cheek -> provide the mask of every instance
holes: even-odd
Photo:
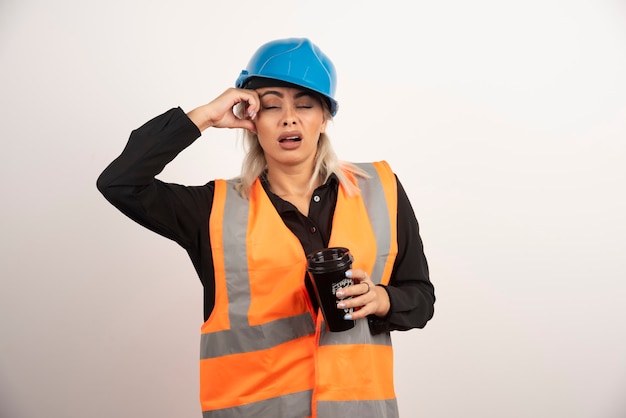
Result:
[[[270,142],[269,137],[268,135],[263,133],[264,132],[259,132],[257,129],[257,136],[259,144],[261,147],[261,148],[265,149],[267,144]]]
[[[267,135],[274,131],[270,129],[266,120],[257,119],[255,122],[255,125],[257,133],[260,139],[263,136],[269,136]]]
[[[322,115],[314,114],[316,115],[307,115],[303,118],[303,122],[308,126],[312,128],[322,130],[324,129],[326,124],[325,119]]]
[[[316,125],[315,125],[317,129],[320,133],[324,133],[326,128],[326,124],[325,121],[318,121],[320,120],[316,121]]]
[[[260,146],[264,149],[266,149],[266,146],[274,142],[275,134],[275,129],[270,129],[266,126],[257,124],[256,127],[257,136]]]

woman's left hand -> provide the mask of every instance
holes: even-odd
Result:
[[[352,298],[339,301],[337,305],[337,309],[355,308],[350,317],[345,318],[354,320],[364,318],[372,314],[383,318],[388,312],[390,307],[390,301],[386,290],[380,286],[376,286],[370,279],[365,271],[356,269],[351,269],[346,272],[346,277],[353,279],[356,284],[343,288],[335,294],[339,298],[347,298],[352,296]]]

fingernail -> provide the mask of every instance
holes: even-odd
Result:
[[[340,290],[336,292],[336,296],[340,298],[344,296],[345,294],[343,290]]]
[[[252,109],[249,113],[249,115],[250,119],[254,119],[255,115],[256,117],[256,112],[253,110]]]
[[[352,316],[351,314],[348,314],[344,315],[344,320],[352,320]]]
[[[341,309],[345,308],[346,304],[343,302],[341,302],[337,304],[337,307]]]
[[[345,276],[350,278],[350,277],[354,276],[353,275],[351,270],[347,270],[349,271],[346,271]]]

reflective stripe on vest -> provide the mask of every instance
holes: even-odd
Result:
[[[280,397],[264,400],[249,404],[217,410],[203,411],[203,418],[229,418],[240,417],[277,418],[288,417],[299,418],[311,416],[311,402],[312,390],[292,394],[284,395]],[[275,411],[288,411],[288,415],[279,415]]]
[[[288,230],[258,181],[254,185],[249,200],[242,199],[234,188],[234,182],[216,180],[210,227],[216,282],[215,308],[202,328],[201,349],[201,399],[204,418],[248,416],[297,417],[307,416],[330,417],[351,416],[358,412],[360,418],[398,417],[393,387],[391,342],[388,334],[372,336],[366,321],[359,321],[353,330],[339,333],[327,332],[318,316],[317,332],[303,279],[305,273],[306,259],[299,240]],[[395,178],[385,162],[361,165],[373,178],[358,182],[363,196],[347,197],[340,186],[330,245],[348,246],[355,256],[355,268],[365,269],[375,283],[387,284],[397,251],[396,238],[395,209]],[[337,373],[337,363],[344,357],[351,364],[368,364],[373,371],[366,376]],[[355,221],[363,233],[354,232]]]

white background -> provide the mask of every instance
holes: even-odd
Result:
[[[461,417],[622,418],[626,416],[626,197],[626,2],[617,0],[437,1],[161,1],[3,0],[0,4],[1,225],[0,280],[0,417],[5,418],[198,417],[198,334],[202,319],[201,286],[183,249],[135,224],[109,205],[95,189],[96,176],[122,151],[131,130],[174,105],[189,111],[230,87],[257,47],[271,38],[308,36],[336,61],[340,110],[330,130],[339,158],[354,161],[389,160],[405,187],[416,211],[438,298],[435,317],[425,329],[394,334],[397,390],[402,417],[454,418]],[[208,131],[165,170],[159,178],[191,185],[238,174],[242,152],[235,131]]]

